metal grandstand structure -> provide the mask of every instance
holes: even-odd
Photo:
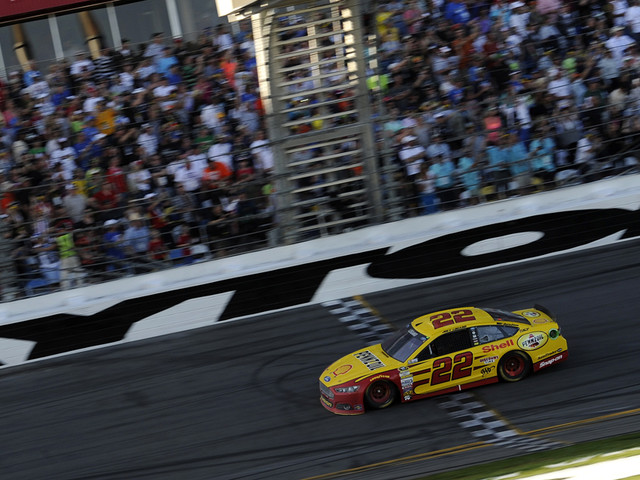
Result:
[[[281,239],[286,244],[312,236],[328,234],[382,221],[383,211],[372,122],[372,108],[367,87],[364,48],[359,4],[352,0],[325,0],[320,2],[280,1],[271,4],[253,3],[243,9],[241,14],[251,17],[260,85],[260,93],[267,116],[268,133],[275,153],[276,188],[278,193],[278,217]]]

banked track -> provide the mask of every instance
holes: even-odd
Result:
[[[556,312],[570,346],[570,360],[516,384],[491,385],[462,394],[425,400],[355,417],[334,416],[323,409],[318,402],[317,377],[327,363],[367,342],[325,306],[317,305],[227,323],[195,331],[61,357],[3,370],[0,374],[0,441],[0,466],[3,479],[199,479],[406,478],[548,448],[640,430],[640,380],[637,357],[640,334],[640,242],[632,241],[609,247],[487,271],[351,299],[371,313],[372,321],[391,328],[424,311],[464,304],[517,308],[539,302]],[[489,433],[477,434],[488,427],[479,419],[490,418]]]

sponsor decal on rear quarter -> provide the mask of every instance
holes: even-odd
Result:
[[[547,360],[540,362],[539,367],[542,368],[549,366],[563,359],[563,355],[559,355],[555,357],[548,360]]]
[[[525,350],[534,350],[539,348],[545,345],[548,339],[547,333],[541,332],[531,332],[526,334],[519,337],[517,342],[519,347]]]

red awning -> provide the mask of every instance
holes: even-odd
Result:
[[[23,17],[29,17],[39,13],[43,13],[66,9],[71,7],[78,6],[104,3],[104,0],[48,0],[2,0],[0,3],[0,21],[19,19]]]

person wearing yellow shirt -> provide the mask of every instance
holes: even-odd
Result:
[[[65,290],[73,286],[82,286],[84,283],[84,272],[82,271],[80,259],[78,255],[73,236],[73,228],[65,227],[59,233],[56,239],[60,261],[60,284],[62,289]]]
[[[106,135],[110,135],[114,133],[116,126],[116,113],[114,109],[107,106],[105,101],[101,100],[97,105],[96,122],[97,127],[100,132]]]

